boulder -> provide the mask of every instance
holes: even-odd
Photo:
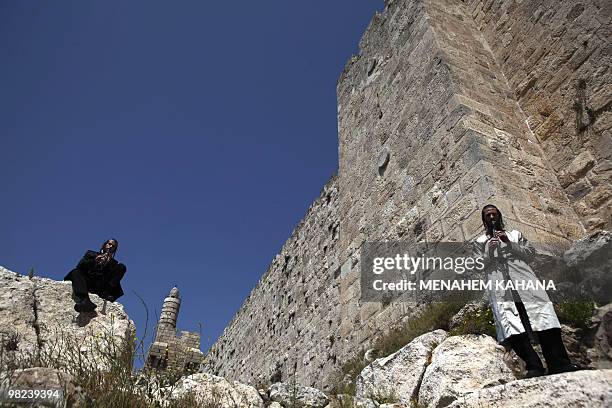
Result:
[[[12,373],[12,377],[10,383],[4,382],[0,391],[2,394],[4,388],[21,389],[31,389],[50,390],[54,389],[61,390],[57,397],[46,398],[40,401],[40,406],[67,406],[71,407],[75,406],[85,406],[86,402],[86,398],[78,386],[76,386],[71,375],[53,368],[33,367],[34,368],[19,369]]]
[[[205,373],[196,373],[180,379],[171,389],[169,394],[171,398],[180,398],[193,391],[196,400],[203,406],[213,406],[217,408],[264,408],[264,403],[255,387],[243,384],[235,381],[231,382],[224,378]]]
[[[533,378],[515,381],[509,383],[480,390],[467,394],[450,404],[447,408],[504,408],[527,407],[550,408],[572,408],[577,407],[600,408],[612,406],[612,370],[588,370]]]
[[[417,337],[397,352],[386,357],[377,359],[371,364],[363,369],[356,381],[356,396],[363,398],[370,398],[395,395],[398,400],[406,405],[416,396],[424,373],[431,360],[433,349],[446,339],[447,333],[443,330],[436,330]]]
[[[35,328],[34,299],[34,294],[35,286],[32,281],[0,266],[0,286],[2,289],[0,292],[0,340],[2,344],[2,351],[10,352],[27,353],[37,350],[37,336]]]
[[[44,365],[58,366],[79,361],[85,364],[89,362],[97,367],[106,367],[110,364],[107,352],[111,351],[110,356],[117,354],[125,347],[129,347],[135,328],[120,303],[105,302],[96,295],[89,296],[98,307],[94,313],[77,313],[73,308],[71,283],[36,277],[29,278],[0,267],[0,284],[3,289],[0,293],[0,337],[2,341],[2,352],[23,367],[37,365],[33,360],[36,355]]]
[[[503,347],[497,345],[496,341],[488,335],[465,335],[448,337],[434,351],[432,355],[431,364],[426,368],[418,395],[418,403],[424,406],[433,407],[444,407],[463,395],[483,388],[507,383],[516,379],[511,369],[505,364]]]
[[[608,231],[598,231],[583,238],[573,244],[572,247],[563,254],[563,259],[567,266],[578,272],[580,283],[576,286],[580,289],[580,293],[590,296],[599,304],[607,304],[612,302],[612,255],[612,232]]]
[[[564,253],[563,258],[567,265],[571,267],[579,266],[590,259],[604,259],[610,261],[610,248],[612,244],[612,232],[603,230],[604,231],[598,231],[584,237],[574,243],[571,248]]]
[[[329,399],[324,393],[317,389],[296,384],[290,384],[278,382],[271,385],[269,391],[269,395],[271,400],[279,403],[285,407],[290,407],[296,403],[305,408],[323,408],[329,404]]]
[[[589,356],[589,346],[592,342],[589,337],[592,330],[584,330],[586,329],[572,327],[565,324],[561,324],[561,331],[562,339],[571,361],[576,364],[586,367],[592,367],[592,360]],[[539,345],[536,349],[540,354],[541,347]],[[544,362],[546,362],[542,354],[540,359]],[[598,367],[602,369],[606,367]]]
[[[612,369],[612,303],[610,303],[597,309],[592,319],[595,330],[593,341],[593,347],[587,350],[587,354],[593,367],[601,369]]]

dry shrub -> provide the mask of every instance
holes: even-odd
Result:
[[[72,389],[79,390],[76,406],[103,408],[134,408],[161,407],[184,408],[197,406],[194,394],[189,392],[177,398],[171,398],[172,392],[177,382],[184,373],[171,370],[157,371],[146,368],[134,371],[134,362],[136,358],[141,358],[143,362],[146,355],[144,342],[147,332],[139,341],[132,330],[125,336],[118,336],[110,331],[103,331],[95,335],[88,336],[86,341],[77,338],[67,332],[56,329],[51,341],[43,343],[40,348],[21,350],[16,350],[10,338],[7,342],[8,346],[0,348],[0,384],[5,388],[9,388],[14,382],[18,370],[23,368],[44,367],[53,368],[69,375],[72,379]]]

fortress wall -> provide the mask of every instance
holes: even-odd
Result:
[[[604,0],[542,0],[516,1],[468,0],[467,5],[468,11],[482,32],[501,67],[515,96],[544,152],[575,209],[589,230],[604,228],[609,229],[612,225],[612,111],[612,42],[612,2]]]
[[[480,167],[481,182],[471,187],[467,185],[471,180],[459,184],[462,191],[473,194],[480,208],[489,201],[498,202],[504,209],[504,215],[511,225],[522,230],[531,241],[558,247],[566,247],[569,241],[583,237],[585,231],[571,205],[557,178],[556,174],[538,140],[528,127],[526,118],[488,44],[461,0],[436,0],[428,3],[437,40],[460,91],[454,96],[460,105],[468,111],[461,121],[463,128],[467,129],[468,138],[451,147],[448,157],[451,163],[457,155],[452,151],[463,152],[465,143],[471,146],[465,151],[481,160]],[[470,164],[477,159],[465,157],[455,168],[455,173],[468,174],[473,171]],[[442,227],[456,221],[452,213],[446,212],[441,215]],[[474,232],[464,225],[463,230],[465,239],[472,239]],[[480,212],[473,215],[480,223]]]
[[[294,373],[297,382],[329,391],[341,364],[370,346],[377,337],[416,313],[417,304],[395,302],[387,304],[360,302],[360,248],[364,241],[385,239],[429,242],[470,240],[481,233],[480,207],[491,201],[500,207],[509,227],[520,229],[531,240],[561,249],[584,234],[584,229],[539,138],[533,134],[523,110],[478,20],[472,19],[472,6],[459,0],[387,0],[384,11],[374,16],[360,43],[360,54],[351,58],[338,80],[339,175],[330,180],[218,341],[211,348],[205,370],[247,383],[291,381]]]
[[[349,62],[338,83],[340,224],[340,258],[342,266],[340,289],[340,340],[349,345],[340,356],[344,361],[358,350],[368,348],[376,337],[413,313],[417,305],[406,303],[397,304],[365,303],[360,302],[359,253],[362,242],[383,239],[430,242],[471,240],[482,232],[480,208],[490,202],[500,206],[508,227],[520,229],[531,240],[559,249],[569,246],[569,241],[581,237],[584,231],[541,147],[525,122],[525,117],[485,40],[461,0],[390,1],[384,12],[374,17],[360,43],[361,53]]]
[[[441,204],[445,186],[440,185],[445,176],[454,177],[454,169],[439,166],[443,156],[441,149],[444,136],[460,129],[457,124],[466,113],[453,96],[459,90],[436,40],[426,3],[418,1],[389,3],[383,12],[375,15],[360,42],[360,54],[349,61],[340,77],[337,88],[339,140],[340,235],[339,250],[342,267],[340,290],[340,326],[338,335],[342,344],[346,345],[340,352],[340,360],[344,362],[372,344],[375,338],[415,312],[416,304],[398,302],[384,306],[380,303],[365,303],[360,301],[360,248],[364,241],[381,239],[418,240],[439,240],[441,231],[431,224],[428,210]]]
[[[337,253],[337,244],[339,231],[337,207],[338,201],[337,177],[335,175],[324,187],[319,198],[311,205],[305,217],[295,229],[258,283],[247,298],[236,315],[210,350],[206,358],[204,369],[209,372],[246,383],[258,384],[293,380],[293,374],[299,383],[310,385],[321,385],[320,374],[333,372],[337,366],[335,354],[336,345],[334,335],[340,318],[337,313],[339,268]]]

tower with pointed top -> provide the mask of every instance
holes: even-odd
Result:
[[[203,359],[203,354],[200,350],[200,337],[199,333],[185,331],[177,332],[177,322],[181,301],[178,288],[175,286],[171,290],[168,296],[164,300],[157,327],[155,339],[149,350],[147,360],[147,365],[151,368],[162,370],[167,369],[182,370],[186,372],[196,370]]]

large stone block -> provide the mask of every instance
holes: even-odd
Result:
[[[600,408],[609,407],[612,403],[612,370],[600,370],[598,371],[582,371],[528,379],[495,386],[473,392],[462,397],[448,406],[450,408],[511,408],[523,406],[549,408],[558,408],[585,407]]]
[[[398,351],[386,357],[376,360],[362,370],[356,381],[356,396],[362,398],[372,398],[376,396],[394,393],[402,404],[410,405],[416,398],[423,375],[430,361],[433,350],[447,337],[447,333],[441,329],[417,337]]]
[[[433,351],[430,364],[426,367],[418,394],[418,403],[423,406],[440,407],[445,406],[461,398],[465,395],[483,388],[507,383],[515,379],[511,369],[506,364],[503,357],[503,351],[499,349],[494,339],[485,335],[469,335],[467,336],[455,336],[447,338]]]

